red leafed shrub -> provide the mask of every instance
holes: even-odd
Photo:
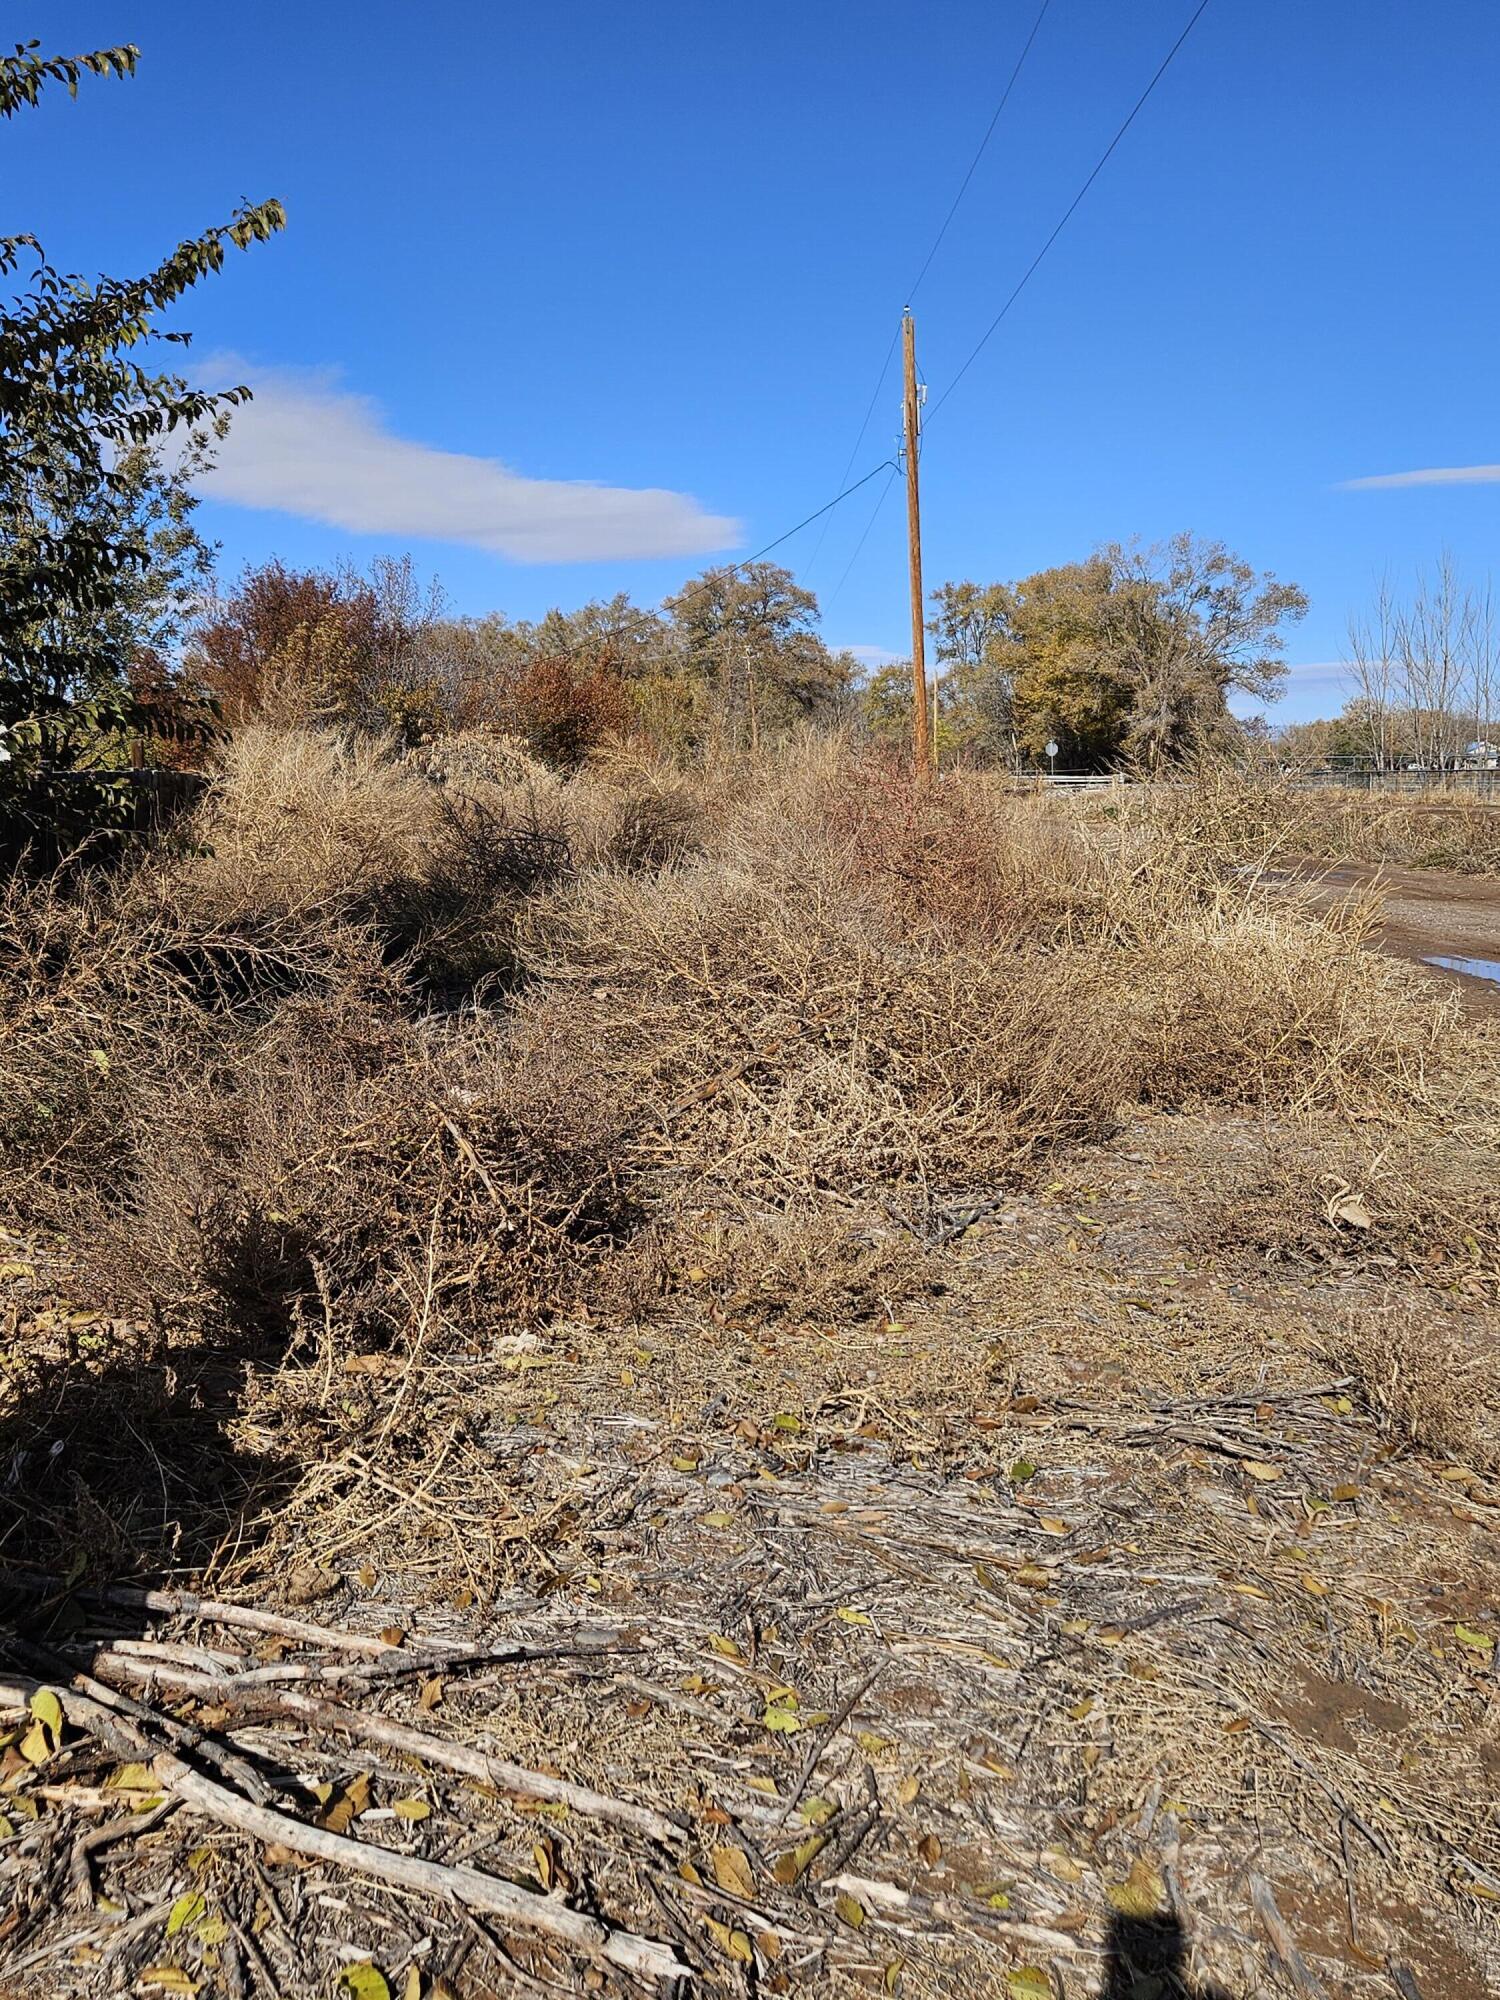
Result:
[[[609,662],[558,656],[528,661],[502,691],[497,705],[499,725],[505,730],[523,738],[532,754],[554,766],[570,770],[582,764],[608,740],[630,735],[636,727],[636,713],[625,680]]]
[[[860,757],[836,771],[826,797],[826,824],[851,879],[878,892],[905,924],[950,926],[972,935],[993,936],[1010,930],[1032,913],[1030,886],[1016,880],[1010,866],[1015,835],[998,821],[993,788],[977,785],[963,773],[951,773],[924,784],[917,782],[909,765],[894,755],[875,752]]]

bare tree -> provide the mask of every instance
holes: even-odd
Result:
[[[1489,579],[1477,587],[1464,582],[1452,553],[1444,550],[1432,572],[1418,571],[1410,597],[1398,597],[1388,578],[1382,578],[1370,615],[1350,622],[1347,677],[1354,691],[1348,712],[1367,738],[1369,753],[1377,769],[1391,768],[1408,758],[1420,768],[1446,770],[1456,767],[1469,740],[1483,737],[1496,708],[1497,674],[1495,611]]]

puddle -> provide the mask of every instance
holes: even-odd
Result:
[[[1466,957],[1425,955],[1423,962],[1433,966],[1453,971],[1470,977],[1477,978],[1500,984],[1500,961]]]

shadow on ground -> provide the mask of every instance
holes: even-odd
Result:
[[[1181,1925],[1174,1916],[1140,1918],[1117,1915],[1111,1919],[1107,1942],[1107,1961],[1102,2000],[1229,2000],[1219,1985],[1196,1983],[1188,1975],[1186,1939]]]

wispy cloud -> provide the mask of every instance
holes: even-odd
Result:
[[[851,654],[864,666],[872,668],[894,663],[905,656],[874,644],[853,644],[841,647],[834,647],[834,651],[845,651]]]
[[[1339,490],[1351,491],[1416,487],[1500,483],[1500,464],[1483,464],[1474,466],[1424,468],[1401,472],[1361,477],[1340,482]]]
[[[520,562],[552,563],[698,555],[727,548],[742,538],[738,521],[708,513],[689,494],[528,477],[491,458],[443,450],[394,435],[374,400],[343,387],[335,371],[258,367],[221,354],[194,371],[211,386],[239,379],[253,388],[254,400],[236,412],[230,432],[200,488],[207,497],[255,508],[275,509],[357,533],[464,544]]]

